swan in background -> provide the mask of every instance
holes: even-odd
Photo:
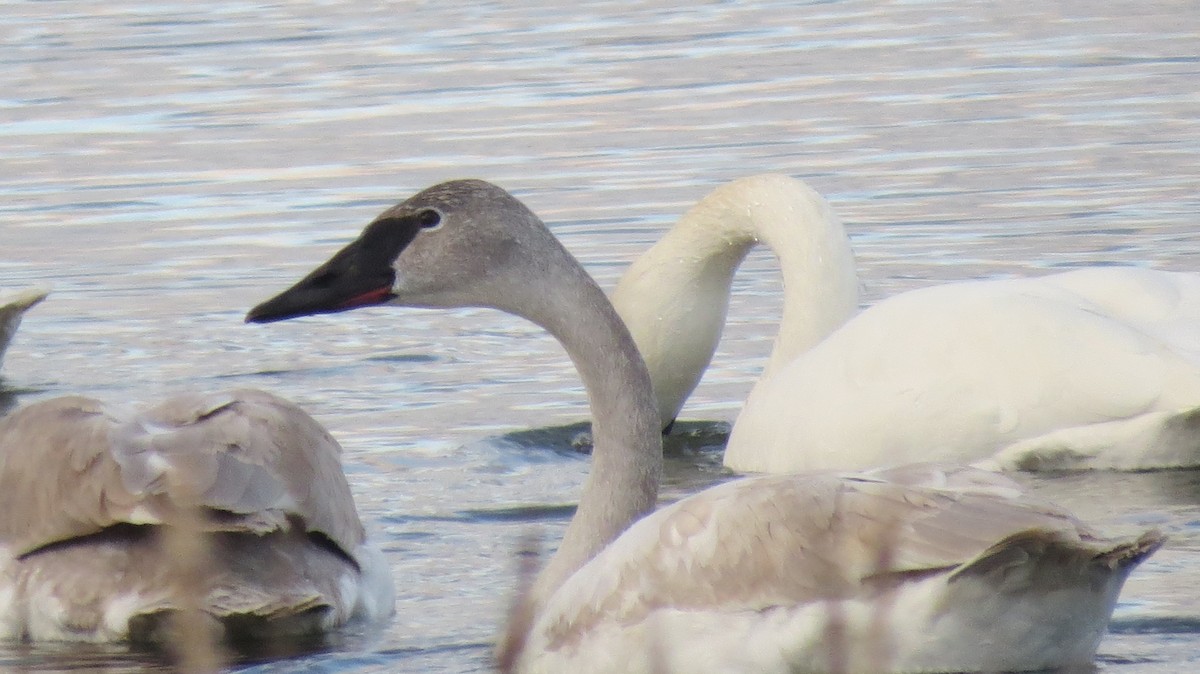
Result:
[[[393,613],[392,581],[381,552],[368,542],[340,464],[340,447],[316,421],[290,402],[261,391],[237,390],[213,395],[185,394],[136,412],[120,410],[86,397],[68,396],[32,403],[0,420],[0,638],[40,641],[160,641],[166,637],[162,618],[180,609],[189,591],[215,633],[235,642],[324,632],[353,619],[374,620]],[[184,507],[208,544],[209,553],[191,587],[180,590],[179,558],[163,545],[167,525],[179,522]]]
[[[1131,470],[1200,466],[1200,275],[1132,268],[1092,268],[1034,278],[957,282],[901,293],[857,313],[859,285],[847,233],[824,199],[801,181],[778,175],[757,175],[720,186],[697,204],[625,273],[612,297],[647,362],[658,399],[660,422],[668,428],[709,363],[724,324],[732,276],[749,249],[761,241],[779,258],[784,288],[783,316],[770,360],[736,420],[723,460],[727,467],[744,472],[789,472],[805,469],[858,469],[920,461],[948,461],[1004,470],[1116,469]]]
[[[507,311],[537,323],[559,339],[583,378],[593,413],[593,462],[578,507],[556,552],[534,581],[525,608],[502,643],[501,662],[518,672],[649,672],[1005,671],[1046,669],[1090,662],[1128,571],[1163,543],[1157,531],[1124,541],[1101,540],[1059,508],[1021,494],[1020,487],[1000,475],[972,469],[942,469],[927,465],[854,476],[823,474],[749,477],[718,485],[653,512],[662,464],[660,422],[648,373],[628,332],[602,291],[532,212],[504,190],[485,182],[468,179],[434,186],[381,213],[357,239],[291,288],[249,311],[247,322],[267,322],[379,304],[426,307],[484,306]]]
[[[0,291],[0,364],[2,364],[5,353],[9,344],[13,338],[25,312],[43,300],[47,296],[49,291],[43,288],[32,288],[19,291]]]

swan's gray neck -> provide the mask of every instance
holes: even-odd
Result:
[[[535,289],[540,300],[534,308],[516,312],[547,329],[563,346],[579,372],[586,389],[592,412],[593,447],[590,472],[575,514],[556,553],[541,573],[534,587],[534,599],[540,605],[565,580],[625,530],[631,523],[655,507],[661,467],[661,439],[649,375],[630,335],[606,296],[581,266],[555,241],[556,252],[541,251],[541,263],[570,271],[556,276],[543,288],[537,288],[537,279],[528,280],[534,286],[523,289],[526,294]],[[546,258],[561,254],[561,264]]]
[[[847,320],[857,310],[859,286],[852,253],[842,225],[822,197],[800,181],[785,176],[763,175],[742,179],[720,187],[687,212],[663,238],[632,265],[614,292],[614,302],[631,330],[651,372],[662,423],[673,419],[709,364],[724,325],[733,274],[751,248],[758,242],[767,244],[779,258],[784,288],[784,307],[775,344],[764,377],[812,347]]]

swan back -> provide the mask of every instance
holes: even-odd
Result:
[[[803,182],[783,175],[764,174],[741,179],[718,187],[684,214],[669,232],[630,266],[613,293],[612,302],[630,330],[650,370],[662,425],[668,425],[676,416],[710,362],[725,323],[733,274],[750,249],[757,243],[765,243],[779,258],[785,292],[783,316],[764,378],[812,346],[848,319],[857,308],[859,287],[852,250],[842,224],[825,200]]]
[[[1164,542],[1156,531],[1125,541],[1101,539],[1062,509],[1029,496],[1016,484],[991,472],[925,465],[854,476],[821,473],[741,479],[702,491],[645,517],[567,582],[533,625],[520,671],[657,672],[790,671],[1021,671],[1088,662],[1093,654],[1128,571]],[[844,652],[837,654],[836,625],[841,626]],[[873,648],[876,662],[855,659]]]
[[[732,481],[645,515],[656,492],[660,450],[650,380],[630,337],[597,288],[564,252],[487,250],[474,255],[480,267],[471,267],[460,242],[542,246],[548,233],[536,218],[500,189],[473,181],[432,187],[460,199],[431,217],[422,192],[388,213],[410,228],[435,223],[395,252],[387,274],[369,267],[382,257],[355,248],[372,245],[375,225],[298,285],[252,310],[247,320],[271,320],[340,309],[363,302],[434,305],[474,302],[479,298],[544,323],[562,342],[583,375],[595,413],[593,467],[562,545],[538,579],[502,647],[503,660],[519,672],[609,672],[980,671],[1037,670],[1084,663],[1092,656],[1128,571],[1163,543],[1156,531],[1125,541],[1101,540],[1064,512],[1022,494],[1018,486],[1000,475],[974,470],[922,466],[858,476],[824,475],[769,476]],[[883,643],[885,656],[870,666],[841,667],[829,637],[842,628],[848,643]],[[473,273],[491,280],[486,288],[459,276]],[[394,277],[381,289],[367,286],[390,274]],[[507,233],[498,239],[486,232],[492,226]],[[480,233],[454,234],[456,228],[474,228]]]
[[[1200,313],[1200,280],[1193,275],[1138,269],[1103,268],[1032,278],[961,282],[924,288],[889,297],[854,317],[830,337],[754,387],[743,408],[726,447],[725,465],[738,471],[781,472],[816,469],[858,469],[915,461],[958,461],[1011,469],[1136,469],[1195,465],[1200,452],[1194,410],[1200,403],[1200,345],[1193,326]]]
[[[248,389],[219,394],[184,394],[135,413],[107,407],[95,399],[71,396],[31,404],[0,423],[0,534],[22,554],[52,542],[88,534],[117,523],[156,525],[172,521],[176,511],[194,499],[201,507],[223,514],[210,525],[218,529],[265,532],[288,526],[287,517],[296,517],[309,530],[328,537],[344,550],[352,551],[363,542],[364,532],[340,465],[340,447],[316,421],[287,401],[265,392]]]

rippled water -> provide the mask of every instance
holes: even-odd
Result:
[[[26,322],[7,359],[3,396],[21,402],[75,391],[112,400],[149,399],[164,392],[246,385],[271,389],[302,403],[340,438],[363,517],[384,536],[399,589],[396,618],[380,633],[348,634],[323,654],[248,666],[253,671],[486,671],[490,642],[512,584],[512,551],[530,526],[555,541],[586,470],[586,460],[563,451],[574,431],[552,428],[587,417],[582,389],[560,348],[535,327],[496,313],[374,310],[263,327],[241,325],[244,310],[304,273],[390,203],[444,178],[474,176],[500,183],[528,202],[606,286],[687,206],[720,181],[770,170],[804,177],[831,200],[853,237],[868,300],[942,280],[1019,275],[1089,264],[1129,263],[1178,270],[1200,269],[1200,96],[1200,5],[1181,1],[714,3],[680,9],[665,3],[585,3],[567,11],[557,3],[87,3],[6,3],[0,23],[0,285],[54,284],[54,294]],[[1174,535],[1168,547],[1141,568],[1128,585],[1097,666],[1107,673],[1193,672],[1200,661],[1200,473],[1028,479],[1110,532],[1157,525]],[[779,310],[778,282],[770,255],[756,252],[736,278],[731,320],[717,358],[683,416],[707,421],[732,421],[769,348]],[[146,656],[73,648],[0,648],[0,669],[155,668]],[[699,422],[689,451],[669,462],[670,497],[718,478],[720,427]],[[545,429],[541,436],[504,436],[523,429]]]

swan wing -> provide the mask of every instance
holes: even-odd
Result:
[[[178,507],[196,503],[209,514],[205,524],[215,530],[267,532],[288,527],[290,519],[300,520],[306,530],[323,534],[348,553],[354,550],[365,537],[340,465],[339,446],[318,423],[293,404],[263,391],[243,390],[217,394],[187,394],[171,398],[132,415],[85,397],[61,397],[27,406],[0,421],[0,534],[19,555],[55,542],[95,533],[116,523],[157,524],[169,521]]]
[[[1096,551],[1109,549],[1066,512],[1050,504],[1021,496],[1016,484],[980,470],[912,467],[897,471],[846,477],[830,474],[754,477],[723,484],[685,499],[644,518],[575,575],[554,594],[538,624],[552,650],[603,622],[634,624],[659,609],[724,613],[752,612],[855,597],[878,588],[962,570],[976,560],[999,555],[997,545],[1013,536],[1041,537]]]
[[[137,500],[121,483],[119,471],[109,452],[109,433],[119,422],[97,400],[76,396],[67,396],[31,404],[0,420],[0,535],[16,554],[23,554],[53,542],[94,533],[109,525],[126,521]]]
[[[1082,269],[1038,278],[1039,282],[1068,291],[1093,306],[1095,310],[1112,320],[1135,329],[1161,343],[1174,352],[1183,354],[1192,362],[1200,362],[1200,330],[1196,329],[1200,319],[1200,275],[1192,273],[1170,272],[1142,268],[1103,267]]]
[[[1200,403],[1200,360],[1179,347],[1178,311],[1145,309],[1139,321],[1132,321],[1131,299],[1098,304],[1075,289],[1087,285],[1099,296],[1100,283],[1085,284],[1078,272],[1055,277],[949,284],[896,295],[868,309],[771,378],[758,382],[740,415],[726,450],[726,465],[740,471],[784,472],[805,469],[857,469],[913,461],[982,462],[1009,445],[1064,429],[1130,423],[1132,427],[1099,429],[1120,446],[1124,468],[1176,465],[1184,456],[1161,458],[1152,433],[1139,429],[1145,415],[1178,413]],[[1090,436],[1076,467],[1108,467],[1088,460],[1094,455],[1104,458],[1104,443]],[[1146,295],[1111,275],[1104,278],[1107,286],[1125,288],[1126,295]],[[1169,294],[1176,284],[1167,279],[1157,295]],[[1191,449],[1182,446],[1175,454],[1186,455]]]

